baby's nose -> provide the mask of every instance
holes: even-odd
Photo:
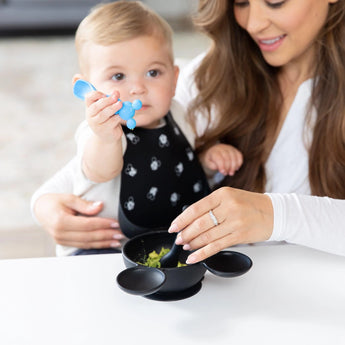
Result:
[[[144,82],[143,82],[139,80],[135,80],[137,81],[133,81],[130,87],[130,94],[133,95],[140,95],[144,94],[147,90],[145,85]]]

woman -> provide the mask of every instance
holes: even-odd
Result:
[[[199,249],[189,258],[188,263],[197,262],[230,245],[273,239],[285,240],[345,255],[345,232],[343,225],[345,218],[345,201],[337,199],[345,199],[345,18],[345,1],[308,0],[304,1],[292,0],[284,1],[244,0],[220,1],[200,1],[199,12],[195,22],[212,38],[214,44],[196,71],[195,80],[199,93],[192,105],[193,115],[202,112],[211,116],[210,107],[216,108],[219,116],[217,125],[199,138],[199,150],[203,150],[216,140],[234,145],[244,154],[244,164],[234,177],[226,177],[222,184],[247,190],[252,193],[224,187],[189,208],[173,222],[169,232],[176,232],[184,229],[178,236],[177,243],[184,244],[185,249]],[[258,194],[264,192],[293,192],[331,198],[276,194]]]
[[[200,0],[196,24],[213,39],[212,48],[202,59],[198,58],[183,72],[177,90],[177,98],[191,104],[191,116],[206,116],[213,124],[206,132],[201,134],[198,143],[200,153],[208,158],[208,147],[216,141],[232,144],[243,153],[244,164],[234,176],[227,176],[222,182],[223,187],[190,207],[173,222],[170,232],[180,231],[177,241],[189,249],[197,249],[189,259],[190,263],[201,260],[230,245],[267,240],[284,240],[339,254],[345,255],[345,230],[342,225],[345,220],[345,188],[344,181],[345,172],[345,0],[282,0],[241,0]],[[102,206],[98,204],[87,210],[86,202],[67,194],[47,194],[40,197],[34,206],[36,216],[43,226],[52,232],[59,243],[68,244],[77,241],[78,245],[90,248],[110,246],[121,234],[114,219],[75,217],[75,213],[96,214]],[[195,83],[189,84],[190,76],[195,76]],[[49,218],[54,213],[56,219]]]

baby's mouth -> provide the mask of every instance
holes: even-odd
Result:
[[[144,111],[148,109],[150,106],[146,104],[142,105],[141,110],[140,108],[139,113],[140,111]]]

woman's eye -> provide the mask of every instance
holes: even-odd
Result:
[[[278,8],[282,6],[287,1],[285,0],[281,1],[266,1],[267,6],[271,7],[272,8]],[[250,5],[250,2],[248,1],[235,1],[234,4],[234,6],[242,8],[242,7],[246,7]]]
[[[249,5],[249,1],[235,1],[234,4],[234,6],[241,8],[245,7]]]
[[[155,78],[156,77],[161,73],[157,70],[151,70],[147,72],[147,76]]]
[[[272,2],[267,1],[267,5],[272,8],[278,8],[282,6],[285,2],[285,1],[286,0],[277,2],[271,1]]]
[[[123,73],[117,73],[111,77],[113,78],[111,79],[119,81],[124,79],[124,77],[125,77]]]

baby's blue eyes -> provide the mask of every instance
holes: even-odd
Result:
[[[117,73],[111,77],[113,78],[111,79],[119,81],[124,79],[124,77],[125,77],[123,73]]]

